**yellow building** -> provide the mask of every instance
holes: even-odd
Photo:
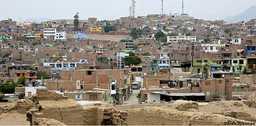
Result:
[[[89,32],[94,33],[99,33],[103,32],[103,28],[99,26],[94,26],[89,28]]]

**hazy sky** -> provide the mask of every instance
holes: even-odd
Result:
[[[0,15],[0,19],[13,18],[17,20],[36,19],[55,19],[72,18],[76,12],[80,12],[81,19],[86,19],[93,16],[102,19],[113,19],[117,18],[121,16],[129,16],[129,7],[131,3],[131,0],[1,0]],[[185,0],[185,9],[186,13],[198,18],[209,19],[220,19],[232,16],[240,13],[250,7],[256,5],[256,0]],[[137,0],[136,9],[136,15],[157,14],[161,13],[161,0]],[[181,0],[165,0],[165,14],[181,12]]]

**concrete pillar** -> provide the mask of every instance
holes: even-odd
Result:
[[[232,94],[233,88],[232,90],[233,80],[232,75],[225,75],[224,80],[225,78],[225,94],[226,100],[232,100]]]

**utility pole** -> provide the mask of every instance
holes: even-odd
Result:
[[[99,86],[98,79],[97,69],[95,70],[96,80],[96,98],[98,101],[98,90]]]
[[[194,50],[195,46],[193,41],[192,43],[192,55],[191,53],[192,59],[192,69],[194,65]]]

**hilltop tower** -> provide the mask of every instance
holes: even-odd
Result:
[[[130,9],[130,17],[135,18],[135,12],[136,6],[136,2],[137,1],[133,0],[132,1],[131,5],[129,9]]]
[[[161,14],[163,17],[164,13],[164,0],[161,0]]]
[[[185,9],[184,4],[184,0],[182,0],[182,14],[183,16],[185,14],[184,7]]]
[[[79,31],[79,14],[78,11],[74,17],[74,30],[75,32]]]

